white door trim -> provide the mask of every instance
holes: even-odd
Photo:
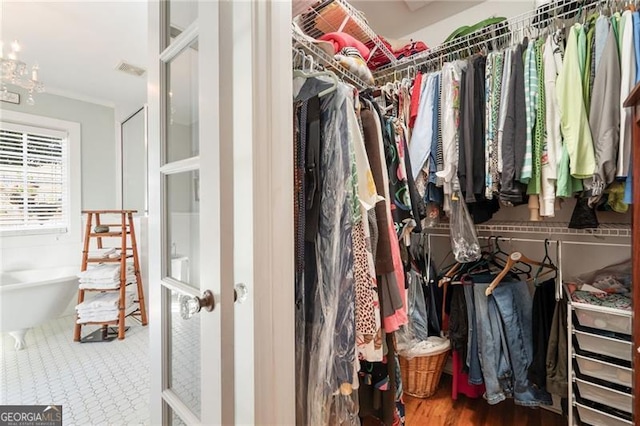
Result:
[[[149,337],[150,371],[150,424],[155,425],[161,425],[163,416],[162,389],[162,384],[167,381],[167,375],[160,354],[162,350],[162,342],[166,338],[160,319],[163,310],[161,292],[157,290],[162,278],[159,268],[149,267]],[[160,172],[161,158],[160,141],[161,137],[160,116],[160,69],[157,65],[148,67],[148,97],[149,111],[148,134],[149,216],[149,230],[161,230],[161,214],[162,204],[160,179],[152,179],[151,176],[158,176]],[[157,64],[160,42],[160,2],[150,1],[148,5],[148,54],[152,64]],[[149,232],[149,259],[160,259],[162,255],[162,239],[159,232]]]
[[[268,2],[253,0],[253,59],[254,63],[253,84],[254,207],[254,227],[255,373],[255,424],[276,425],[295,425],[295,407],[294,242],[293,202],[294,196],[292,127],[291,0]]]

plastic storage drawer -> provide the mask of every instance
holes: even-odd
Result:
[[[579,348],[585,351],[596,353],[632,362],[632,346],[631,342],[585,332],[578,330],[574,330],[574,333],[577,339]]]
[[[624,386],[628,387],[632,387],[632,369],[625,367],[616,365],[606,362],[589,358],[576,354],[575,356],[578,366],[578,373],[584,376],[588,376]]]
[[[632,413],[632,395],[622,392],[621,392],[576,378],[575,381],[577,385],[579,392],[581,398],[585,399],[606,405],[628,413]]]
[[[581,421],[592,426],[633,426],[632,422],[618,417],[583,405],[578,403],[575,403]]]
[[[610,308],[598,307],[577,303],[572,304],[580,325],[593,328],[630,335],[632,328],[631,321],[632,323],[631,311],[623,311]]]

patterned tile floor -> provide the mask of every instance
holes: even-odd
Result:
[[[123,341],[78,344],[72,341],[74,317],[68,315],[28,331],[26,338],[27,346],[23,351],[15,351],[13,338],[4,332],[0,336],[0,404],[61,404],[63,408],[63,425],[132,425],[149,424],[149,379],[148,328],[140,325],[134,320],[129,321],[131,326]]]

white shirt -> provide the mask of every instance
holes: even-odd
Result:
[[[629,95],[635,83],[635,56],[633,34],[633,19],[631,10],[627,10],[622,15],[619,27],[621,27],[624,19],[624,31],[621,37],[621,78],[620,101],[621,105],[620,118],[620,138],[618,155],[617,174],[618,177],[627,177],[628,171],[632,141],[633,108],[626,108],[622,105]]]

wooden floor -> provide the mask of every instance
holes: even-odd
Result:
[[[517,406],[509,399],[493,406],[487,404],[483,398],[472,399],[460,394],[455,402],[451,397],[451,376],[443,374],[439,388],[435,395],[426,399],[414,398],[405,394],[406,416],[406,426],[508,426],[566,426],[567,420],[561,416],[544,409],[535,409]]]

